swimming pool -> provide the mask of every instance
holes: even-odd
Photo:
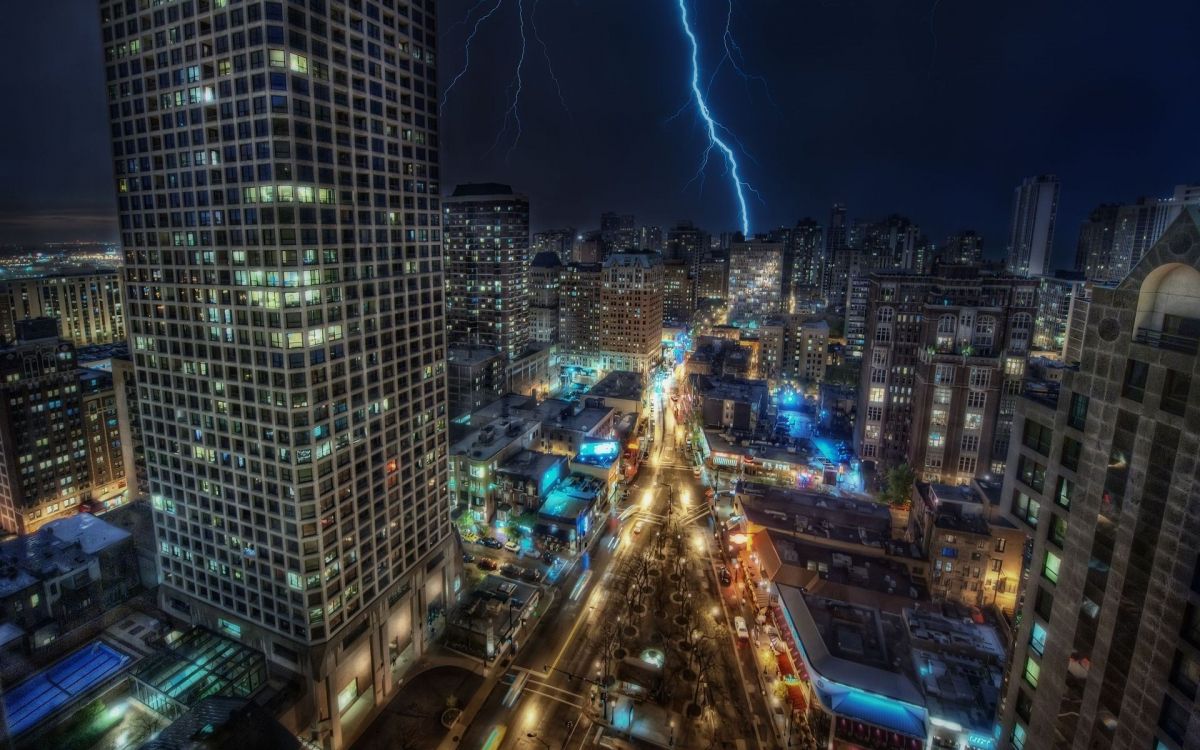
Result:
[[[16,736],[35,725],[54,712],[114,675],[131,661],[131,657],[116,650],[104,643],[98,642],[81,648],[6,692],[3,698],[11,736]]]

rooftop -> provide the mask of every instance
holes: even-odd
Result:
[[[500,473],[531,480],[541,481],[543,477],[557,465],[566,463],[565,457],[556,454],[552,454],[526,449],[516,453],[500,464],[497,470]]]
[[[749,518],[761,525],[875,547],[882,547],[884,542],[890,538],[892,519],[889,509],[878,503],[833,497],[829,495],[774,487],[767,487],[764,495],[741,495],[741,502]]]
[[[536,428],[536,422],[526,419],[510,417],[496,419],[471,432],[451,447],[451,456],[466,456],[472,460],[485,461],[489,460],[514,442],[521,439],[532,430]]]
[[[769,392],[767,382],[762,380],[749,380],[730,378],[720,378],[704,375],[696,374],[692,376],[692,387],[696,393],[706,398],[747,402],[761,402],[766,400]]]
[[[612,371],[589,389],[586,395],[591,397],[610,398],[628,400],[640,400],[644,389],[644,383],[640,373],[628,371]]]
[[[849,550],[833,548],[799,538],[778,530],[767,530],[766,536],[779,561],[765,559],[764,563],[773,579],[784,584],[801,585],[809,592],[853,603],[865,604],[897,614],[914,602],[929,599],[926,587],[911,578],[905,565],[882,557],[855,553]],[[756,534],[756,549],[760,546]]]
[[[550,251],[544,251],[537,254],[533,259],[531,265],[534,268],[561,268],[563,265],[557,253]]]
[[[494,359],[503,358],[503,354],[494,348],[474,346],[465,346],[463,347],[449,347],[447,355],[447,359],[450,364],[457,364],[473,366],[479,365]]]
[[[498,195],[510,196],[515,195],[512,187],[506,184],[496,183],[464,183],[456,186],[451,197],[453,198],[470,197],[499,196]]]
[[[9,595],[25,588],[38,580],[67,574],[89,565],[95,555],[130,538],[131,534],[85,512],[50,522],[31,534],[16,537],[0,544],[0,596]]]

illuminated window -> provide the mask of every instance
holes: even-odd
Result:
[[[1028,684],[1036,689],[1040,675],[1040,665],[1031,655],[1026,661],[1023,677]]]
[[[1045,643],[1047,632],[1044,626],[1035,622],[1032,628],[1030,639],[1030,643],[1031,649],[1041,656],[1044,651]]]
[[[343,713],[351,706],[358,696],[357,678],[353,678],[338,694],[337,700],[339,713]]]
[[[1061,562],[1060,558],[1054,552],[1046,551],[1045,558],[1043,566],[1042,573],[1045,578],[1053,583],[1058,583]]]

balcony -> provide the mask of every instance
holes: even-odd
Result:
[[[1197,337],[1168,333],[1143,327],[1138,327],[1134,339],[1135,343],[1146,345],[1157,349],[1193,355],[1197,355],[1198,345]]]

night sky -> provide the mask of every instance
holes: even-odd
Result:
[[[744,82],[725,65],[712,88],[710,106],[744,143],[743,174],[764,196],[751,204],[752,229],[759,232],[810,214],[823,222],[833,201],[847,202],[852,217],[875,218],[894,212],[905,213],[939,241],[950,231],[969,226],[983,232],[991,256],[1003,251],[1013,186],[1026,176],[1053,171],[1063,182],[1056,243],[1059,262],[1070,262],[1079,222],[1096,203],[1169,193],[1174,183],[1200,181],[1200,154],[1195,145],[1200,102],[1191,90],[1200,73],[1193,31],[1200,26],[1200,2],[1173,0],[1151,4],[1036,0],[908,2],[904,0],[739,0],[732,23],[748,69],[766,78],[771,99],[760,82]],[[689,71],[676,0],[541,0],[535,17],[560,79],[567,109],[560,104],[531,27],[520,110],[525,132],[511,153],[513,127],[493,147],[507,104],[504,96],[519,54],[517,0],[504,0],[500,11],[480,29],[470,68],[448,100],[442,119],[443,190],[461,181],[507,181],[532,197],[534,230],[556,226],[593,227],[603,209],[635,213],[639,221],[666,224],[684,216],[715,232],[736,228],[736,207],[719,159],[713,158],[704,184],[685,185],[695,172],[706,138],[692,109],[668,120],[686,99]],[[0,124],[0,243],[115,237],[108,140],[95,0],[8,4],[0,53],[0,84],[8,106]],[[470,24],[457,25],[476,0],[442,0],[440,64],[443,86],[458,72]],[[700,43],[705,78],[720,60],[725,0],[688,0]],[[527,17],[535,0],[523,0]]]

